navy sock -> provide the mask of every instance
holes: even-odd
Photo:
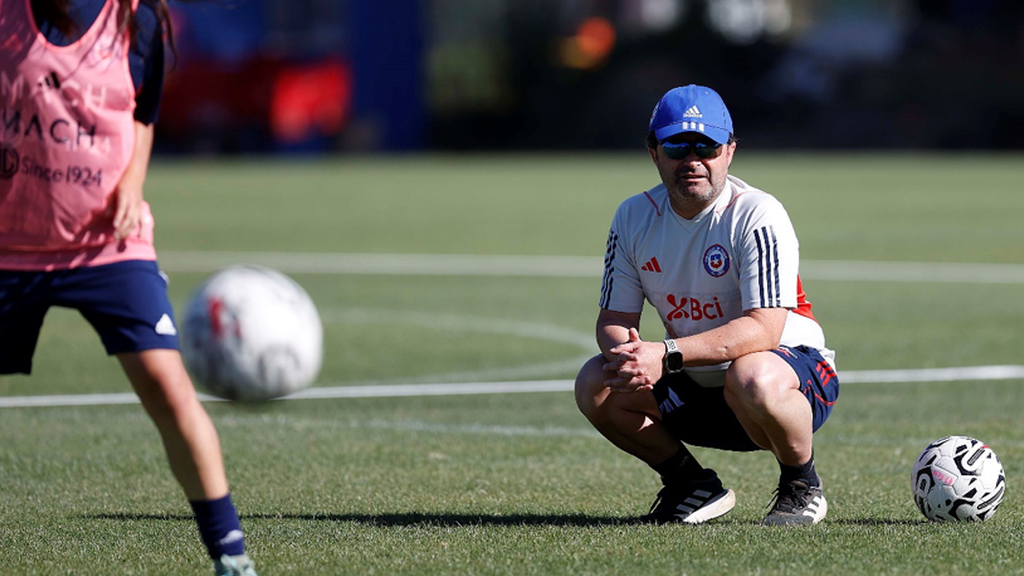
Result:
[[[785,465],[779,462],[780,470],[780,484],[786,484],[795,480],[801,480],[805,482],[810,486],[816,486],[820,485],[820,479],[815,471],[813,452],[811,458],[804,464],[796,466]]]
[[[665,461],[655,465],[650,465],[661,477],[663,483],[666,485],[684,482],[699,475],[703,470],[703,468],[684,445],[680,445],[679,450]]]
[[[194,512],[201,538],[211,558],[217,560],[224,554],[233,555],[239,555],[244,553],[244,541],[237,513],[229,494],[220,499],[201,501],[189,501]]]

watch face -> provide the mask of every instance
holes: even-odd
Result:
[[[682,354],[678,352],[674,352],[667,355],[666,362],[667,367],[670,372],[677,372],[683,370],[683,361]]]

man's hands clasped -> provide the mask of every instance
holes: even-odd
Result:
[[[608,351],[616,356],[615,360],[606,363],[603,367],[606,373],[612,373],[616,376],[605,381],[606,386],[615,392],[625,393],[652,389],[654,385],[663,375],[664,367],[665,345],[661,341],[655,342],[642,341],[637,328],[629,328],[628,341],[612,348]]]

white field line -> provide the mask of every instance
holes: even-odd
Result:
[[[285,273],[406,275],[506,276],[600,277],[603,263],[598,259],[585,257],[565,256],[456,255],[432,254],[382,254],[314,253],[232,252],[160,252],[159,257],[160,267],[168,272],[213,272],[230,265],[239,264],[254,264],[273,268]]]
[[[393,324],[403,326],[416,326],[434,330],[471,331],[501,335],[543,340],[576,346],[584,351],[590,351],[595,349],[593,333],[585,333],[551,324],[477,315],[359,307],[323,307],[319,312],[323,323],[336,323],[348,325],[359,324]]]
[[[388,380],[392,384],[401,384],[475,381],[480,382],[526,380],[539,378],[549,374],[575,371],[594,354],[594,337],[592,333],[585,333],[551,324],[474,315],[356,307],[328,307],[320,310],[321,319],[326,323],[337,323],[349,326],[357,324],[392,324],[403,327],[418,326],[433,331],[448,330],[460,333],[471,332],[544,340],[557,343],[572,345],[580,350],[580,354],[573,357],[544,362],[531,362],[516,366],[469,371],[455,371],[427,376],[419,376],[417,380]]]
[[[518,393],[572,392],[573,382],[569,380],[535,380],[528,381],[419,384],[333,386],[323,386],[306,389],[278,400],[332,399],[343,398],[384,398]],[[876,370],[839,372],[839,378],[842,383],[897,383],[1013,380],[1024,379],[1024,366],[1004,365],[913,370]],[[139,399],[132,393],[110,393],[103,394],[0,397],[0,408],[74,406],[136,404]],[[206,395],[199,395],[203,401],[222,401]]]
[[[890,370],[873,370],[846,372],[839,372],[840,383],[903,383],[928,382],[972,381],[1024,379],[1024,366],[1008,365],[995,365],[993,366],[984,366],[953,368]]]
[[[600,278],[602,271],[601,258],[577,256],[525,256],[503,255],[304,253],[248,252],[206,252],[166,251],[159,254],[161,268],[168,272],[210,273],[234,264],[251,264],[271,267],[288,274],[359,274],[380,275],[570,277]],[[801,264],[801,276],[806,280],[843,281],[1007,284],[1024,284],[1024,264],[947,263],[937,262],[887,262],[804,260]]]
[[[494,425],[475,423],[445,423],[410,420],[392,420],[376,419],[366,420],[319,417],[311,418],[305,416],[301,418],[304,429],[313,426],[325,429],[374,429],[389,432],[421,432],[451,434],[467,434],[478,435],[482,434],[517,437],[559,437],[604,438],[592,427],[576,428],[557,426],[532,426]],[[288,424],[293,417],[285,415],[272,416],[265,413],[258,414],[252,413],[235,412],[218,414],[218,424]],[[444,455],[434,452],[429,456],[433,458],[444,458]],[[930,440],[923,440],[920,444],[925,445]]]

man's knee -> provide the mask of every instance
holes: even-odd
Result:
[[[606,361],[602,355],[598,355],[587,361],[580,370],[575,381],[575,395],[576,403],[581,412],[589,418],[593,415],[607,397],[607,389],[604,385],[605,375],[602,366]]]
[[[726,374],[724,392],[727,403],[735,410],[742,407],[748,410],[765,410],[768,406],[780,401],[789,393],[798,388],[799,384],[793,371],[786,362],[771,352],[762,352],[741,357],[732,362]]]

